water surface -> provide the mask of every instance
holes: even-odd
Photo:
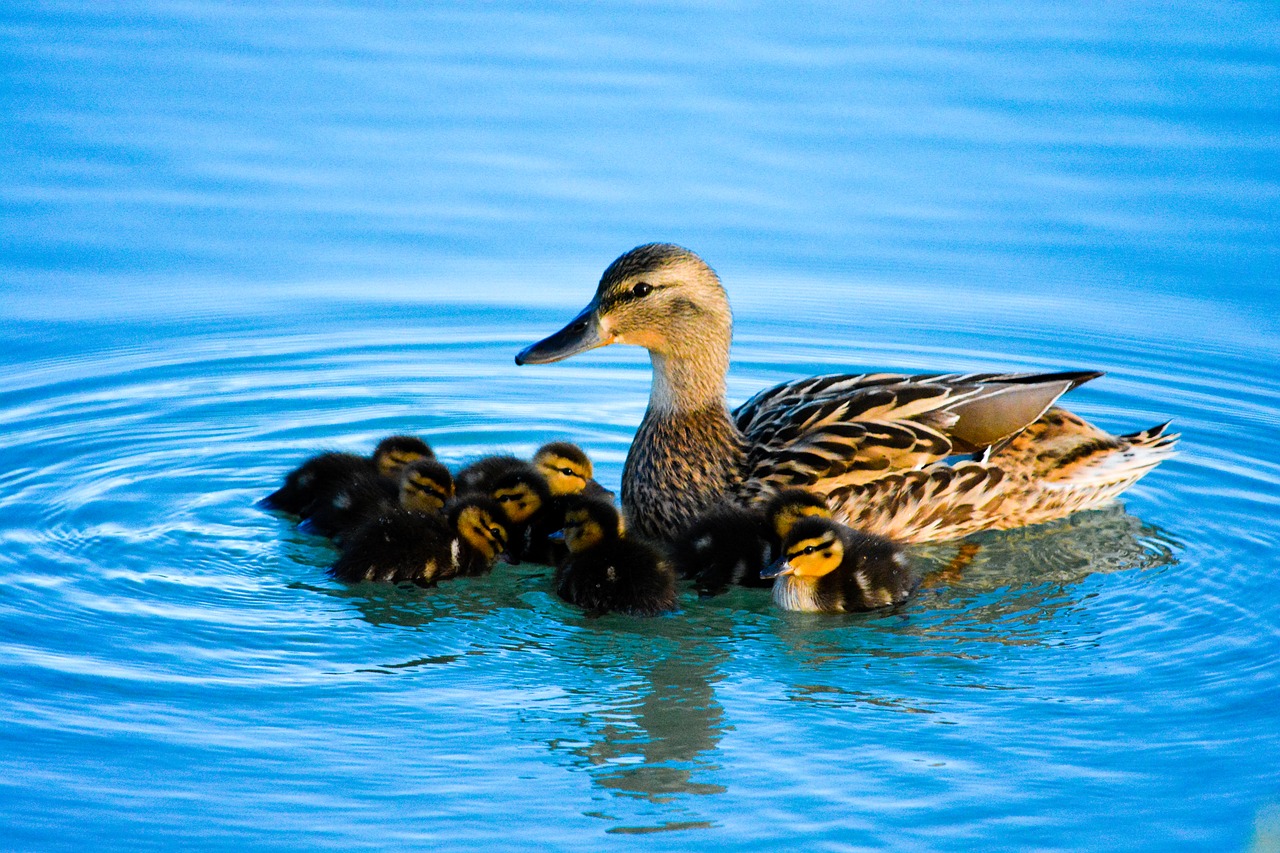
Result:
[[[1280,675],[1277,425],[1277,14],[1268,4],[1150,6],[804,7],[788,15],[731,6],[451,8],[154,4],[141,11],[67,3],[0,13],[5,171],[0,180],[0,579],[0,817],[14,849],[293,848],[638,847],[1271,849],[1280,833]],[[956,570],[953,545],[915,551],[926,583],[901,611],[839,618],[779,613],[761,591],[737,590],[661,619],[586,618],[550,593],[549,570],[525,564],[427,591],[330,582],[331,547],[252,505],[301,459],[324,448],[366,452],[388,432],[421,433],[449,463],[565,437],[586,446],[613,487],[648,395],[644,353],[615,348],[549,367],[515,368],[512,354],[573,316],[612,257],[650,239],[676,239],[703,253],[725,278],[737,316],[731,401],[786,378],[831,371],[1105,369],[1109,374],[1071,394],[1072,409],[1116,432],[1174,418],[1184,450],[1112,506],[1042,527],[981,536],[975,563]]]

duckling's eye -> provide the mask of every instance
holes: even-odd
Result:
[[[501,538],[503,532],[500,528],[496,527],[490,527],[489,532],[496,538]]]
[[[642,298],[653,291],[653,286],[645,282],[638,282],[632,289],[631,294],[633,298]]]
[[[576,474],[571,468],[566,467],[557,469],[559,472],[567,476],[576,476]]]

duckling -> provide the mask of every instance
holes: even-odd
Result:
[[[576,444],[563,441],[546,443],[535,452],[532,462],[544,476],[553,497],[581,494],[590,497],[612,498],[613,494],[598,483],[593,477],[593,465],[586,453]]]
[[[394,481],[398,481],[403,470],[407,465],[423,459],[434,460],[436,455],[426,442],[414,436],[404,435],[393,435],[384,439],[377,445],[371,458],[378,473]]]
[[[550,503],[551,494],[545,479],[539,471],[527,463],[521,462],[520,466],[512,466],[503,474],[493,481],[491,489],[487,494],[501,507],[509,522],[508,529],[510,534],[508,553],[513,564],[519,564],[531,550],[542,550],[545,544],[535,540],[533,532]],[[538,534],[545,538],[545,531]]]
[[[624,253],[605,269],[592,300],[566,327],[516,354],[516,364],[550,363],[615,342],[649,349],[654,373],[649,404],[630,448],[622,475],[621,500],[629,526],[649,538],[671,542],[690,520],[725,502],[748,505],[779,488],[802,486],[826,496],[837,519],[903,542],[942,541],[989,529],[1003,529],[1049,521],[1109,501],[1172,455],[1177,436],[1165,433],[1166,424],[1126,435],[1113,436],[1054,405],[1060,396],[1102,374],[1096,371],[982,374],[843,374],[799,379],[762,391],[730,413],[725,396],[733,318],[725,290],[714,270],[691,250],[671,244],[653,242]]]
[[[762,578],[761,571],[781,554],[781,543],[797,520],[812,515],[830,517],[830,510],[821,496],[802,489],[786,489],[777,493],[764,506],[744,507],[727,504],[716,508],[700,517],[672,545],[673,561],[680,576],[694,579],[696,587],[703,596],[719,594],[732,584],[754,587],[770,587],[774,580]]]
[[[401,473],[400,480],[398,503],[401,508],[430,514],[439,513],[454,494],[454,481],[447,468],[435,458],[423,458],[406,465]]]
[[[567,508],[564,527],[564,537],[570,552],[565,564],[556,570],[554,580],[556,591],[560,598],[595,615],[612,612],[650,617],[676,609],[675,574],[657,549],[639,540],[622,536],[620,515],[612,503],[603,499],[578,497]]]
[[[332,493],[339,485],[369,470],[370,462],[368,458],[345,452],[326,452],[308,459],[287,475],[282,486],[259,502],[262,507],[300,516],[305,514],[316,500]]]
[[[412,436],[397,435],[385,438],[378,444],[370,458],[343,452],[326,452],[310,458],[288,474],[282,487],[260,501],[262,507],[305,517],[309,515],[311,507],[318,501],[333,496],[338,489],[366,473],[380,475],[396,482],[405,464],[423,458],[434,458],[434,453],[424,441]]]
[[[453,487],[452,477],[445,466],[433,458],[421,458],[404,466],[398,487],[387,477],[367,471],[355,474],[330,495],[316,501],[298,528],[305,532],[327,536],[340,546],[361,525],[380,514],[398,508],[432,514],[439,513],[452,495]]]
[[[509,472],[516,470],[527,470],[529,463],[512,455],[503,454],[484,457],[469,464],[458,471],[454,478],[456,492],[460,495],[471,494],[490,494],[497,480]]]
[[[508,523],[500,507],[484,496],[468,496],[453,502],[444,516],[411,510],[395,509],[377,516],[353,534],[340,557],[330,570],[331,576],[346,582],[376,581],[411,582],[425,586],[453,577],[485,574],[493,568],[508,543]]]
[[[565,509],[569,500],[576,495],[612,500],[613,494],[598,483],[593,477],[593,466],[587,454],[578,446],[569,442],[559,441],[545,444],[533,456],[533,466],[545,477],[551,498],[529,531],[529,546],[525,556],[531,561],[558,567],[568,555],[562,540],[553,539],[552,535],[563,527]]]
[[[856,531],[829,518],[815,516],[802,518],[795,523],[785,540],[782,555],[761,574],[765,577],[777,577],[773,590],[774,601],[781,608],[795,611],[833,613],[863,611],[892,606],[906,600],[914,589],[914,581],[900,546],[886,538]]]

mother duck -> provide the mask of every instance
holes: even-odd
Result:
[[[724,399],[733,321],[727,297],[717,274],[696,254],[675,244],[653,243],[626,252],[605,269],[592,302],[561,330],[516,355],[517,365],[555,362],[615,342],[642,346],[650,352],[653,376],[649,405],[629,451],[622,476],[622,505],[631,530],[656,540],[671,541],[706,510],[724,502],[751,504],[782,488],[803,487],[825,495],[836,517],[854,527],[909,543],[947,540],[986,529],[1004,529],[1052,520],[1109,501],[1170,455],[1177,437],[1165,433],[1165,424],[1127,435],[1112,436],[1053,404],[1061,395],[1102,373],[1090,371],[1032,374],[860,374],[818,376],[789,382],[760,392],[730,414]]]

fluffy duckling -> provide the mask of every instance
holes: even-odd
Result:
[[[546,444],[539,448],[532,459],[534,467],[545,477],[550,494],[550,500],[537,521],[530,527],[529,544],[526,556],[529,560],[548,565],[559,566],[568,554],[563,542],[552,538],[553,534],[563,527],[565,509],[569,501],[577,495],[611,500],[614,495],[593,479],[593,467],[590,459],[582,449],[573,443],[559,441]]]
[[[398,501],[400,508],[434,514],[441,512],[445,505],[454,496],[454,480],[446,467],[434,458],[422,458],[405,466],[401,474]]]
[[[914,581],[900,546],[886,538],[856,531],[829,518],[816,516],[798,519],[786,537],[781,556],[762,573],[764,577],[778,577],[773,589],[774,602],[781,608],[795,611],[833,613],[871,610],[901,603],[912,593]]]
[[[554,581],[557,594],[564,600],[597,615],[609,612],[620,612],[632,615],[651,616],[674,610],[676,606],[676,588],[674,572],[655,548],[641,541],[622,537],[620,515],[612,503],[603,499],[579,497],[567,507],[563,529],[569,555],[563,566],[556,570]]]
[[[782,542],[798,519],[814,515],[830,517],[831,513],[823,497],[803,489],[786,489],[777,493],[762,507],[720,506],[701,516],[672,546],[673,560],[680,576],[694,579],[696,588],[704,595],[718,594],[733,584],[754,587],[767,587],[773,584],[772,578],[763,578],[760,572],[780,555]]]
[[[310,458],[288,474],[282,487],[260,501],[260,505],[266,508],[306,517],[317,502],[330,497],[345,485],[366,474],[381,475],[396,483],[403,467],[410,462],[425,458],[434,459],[434,453],[424,441],[412,436],[397,435],[385,438],[379,443],[370,457],[341,452],[326,452]]]
[[[484,457],[465,466],[454,477],[456,493],[460,495],[473,494],[490,494],[498,480],[512,471],[529,469],[529,463],[512,455],[503,454]]]
[[[410,464],[423,459],[434,460],[436,455],[426,442],[414,436],[402,435],[392,435],[380,441],[371,457],[371,461],[379,474],[394,481],[398,481],[405,467]]]
[[[510,533],[508,552],[513,564],[519,564],[531,551],[543,549],[543,543],[533,541],[535,531],[551,501],[551,494],[545,479],[533,466],[523,462],[518,466],[512,467],[503,475],[495,479],[488,494],[502,509],[509,521],[508,529]]]
[[[398,487],[389,478],[367,471],[354,475],[329,496],[315,501],[299,528],[305,532],[327,536],[340,546],[355,530],[382,513],[398,508],[432,514],[438,514],[452,496],[453,480],[446,467],[434,459],[421,458],[406,465],[401,473]]]
[[[378,516],[353,534],[342,555],[330,570],[331,576],[346,582],[376,581],[409,582],[427,586],[449,578],[484,574],[491,570],[506,547],[508,539],[508,522],[498,504],[483,496],[469,496],[453,502],[444,516],[410,510],[396,509]]]
[[[553,497],[581,494],[590,497],[612,498],[613,494],[593,479],[593,465],[586,453],[578,445],[568,442],[558,441],[545,444],[537,450],[532,460],[533,464],[546,479]]]
[[[369,470],[369,459],[352,453],[336,452],[326,452],[308,459],[287,475],[282,486],[259,502],[262,507],[300,516],[305,514],[316,500],[331,494],[343,483]]]

